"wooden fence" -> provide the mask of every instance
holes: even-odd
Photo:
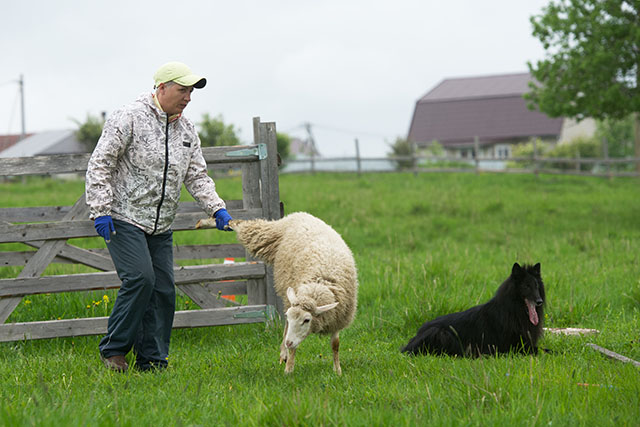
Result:
[[[512,173],[537,173],[609,177],[639,177],[640,173],[635,170],[617,170],[615,165],[628,164],[640,164],[640,158],[579,158],[517,157],[507,158],[482,157],[475,159],[467,159],[450,156],[430,156],[417,155],[413,156],[369,157],[340,157],[286,160],[281,174],[326,172],[337,173],[371,173],[396,172],[400,171],[418,173],[441,172],[467,173],[471,172]],[[498,169],[485,166],[487,162],[503,162],[513,164],[514,166]],[[562,164],[566,167],[557,167]]]
[[[92,222],[88,218],[88,209],[83,193],[73,206],[52,206],[21,208],[0,208],[0,243],[19,243],[37,250],[0,252],[0,266],[24,266],[17,278],[0,279],[0,342],[8,341],[106,334],[108,317],[101,317],[5,323],[24,297],[39,294],[119,289],[120,283],[109,255],[107,249],[84,249],[69,243],[68,239],[94,237],[99,241]],[[174,246],[174,259],[222,259],[228,257],[245,258],[245,262],[175,267],[175,281],[178,289],[192,299],[201,309],[175,312],[174,328],[184,328],[262,322],[269,320],[277,312],[282,313],[282,303],[275,293],[271,268],[249,256],[240,244]],[[277,219],[282,216],[279,195],[276,134],[275,123],[262,123],[258,117],[253,119],[254,145],[202,148],[209,169],[232,166],[241,170],[243,199],[226,201],[229,212],[236,219],[266,218]],[[74,154],[13,158],[0,158],[0,177],[27,175],[85,173],[90,154]],[[196,221],[207,216],[194,202],[182,202],[172,228],[175,231],[194,230]],[[86,265],[101,272],[46,276],[41,275],[49,264],[62,262]],[[221,295],[246,295],[246,305],[220,298]]]
[[[557,158],[540,156],[537,151],[534,138],[534,151],[531,157],[513,157],[507,158],[483,156],[474,156],[470,158],[451,156],[434,156],[416,153],[412,155],[381,157],[361,157],[357,139],[355,143],[356,157],[336,157],[328,158],[312,156],[308,158],[287,160],[281,173],[349,172],[387,172],[406,171],[415,173],[438,172],[476,172],[554,174],[599,176],[603,177],[640,176],[640,158],[635,157],[617,158],[609,157],[607,143],[603,139],[603,157],[594,158],[574,157]],[[498,162],[511,165],[502,169],[486,166]],[[618,170],[617,165],[633,165],[632,170]],[[474,143],[474,151],[479,153],[480,149],[477,137]]]

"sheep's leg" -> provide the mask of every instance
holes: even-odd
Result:
[[[295,348],[291,348],[289,349],[288,350],[288,356],[286,360],[285,371],[286,374],[292,373],[294,369],[295,354],[296,350]]]
[[[339,358],[339,332],[336,332],[332,335],[331,340],[331,345],[333,353],[333,364],[334,372],[335,372],[339,375],[341,375],[342,371],[341,370]]]
[[[286,320],[285,323],[283,338],[280,348],[280,359],[279,363],[282,364],[283,360],[285,363],[287,360],[287,349],[285,345],[285,341],[287,333],[288,327],[288,323]]]

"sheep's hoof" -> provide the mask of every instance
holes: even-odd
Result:
[[[339,376],[343,375],[342,374],[342,371],[340,366],[335,367],[334,365],[334,372]]]
[[[293,373],[294,370],[293,367],[286,366],[285,369],[285,374],[289,374]]]

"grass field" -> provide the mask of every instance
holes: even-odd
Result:
[[[295,372],[287,377],[278,363],[281,326],[267,327],[263,324],[178,330],[173,335],[169,368],[166,372],[118,374],[106,371],[97,357],[98,336],[0,344],[0,425],[311,425],[640,425],[640,368],[608,359],[585,345],[592,342],[640,361],[640,201],[637,179],[516,175],[432,174],[418,175],[392,173],[357,176],[349,174],[281,175],[279,190],[287,212],[308,211],[332,225],[352,248],[359,270],[359,310],[353,325],[341,334],[342,377],[333,375],[329,337],[310,336],[297,351]],[[536,356],[511,355],[470,360],[445,357],[406,357],[398,351],[425,320],[487,301],[507,276],[514,262],[541,263],[547,294],[545,326],[595,328],[601,332],[595,337],[570,337],[545,334],[540,344],[555,352]],[[99,292],[82,295],[45,295],[24,300],[9,321],[106,314],[115,294],[106,305]],[[83,183],[35,179],[25,183],[0,183],[1,207],[72,204],[83,191]],[[178,245],[205,238],[233,241],[233,234],[186,232],[175,234]],[[219,193],[227,199],[240,198],[241,184],[238,178],[216,179]],[[15,277],[20,269],[0,267],[0,278]],[[68,272],[69,266],[54,265],[45,274]],[[86,248],[101,244],[98,238],[77,241]]]

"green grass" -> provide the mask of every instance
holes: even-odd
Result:
[[[557,425],[637,425],[640,418],[640,369],[610,360],[584,345],[590,341],[640,361],[640,199],[635,179],[483,174],[391,174],[354,175],[347,174],[281,175],[280,193],[286,212],[307,211],[325,220],[341,233],[357,259],[360,285],[358,314],[352,326],[341,334],[342,378],[332,374],[329,337],[310,336],[298,349],[294,374],[285,376],[278,359],[281,329],[260,324],[173,331],[169,370],[154,374],[106,372],[97,357],[98,336],[0,344],[0,425]],[[405,357],[398,350],[425,320],[489,300],[515,262],[541,263],[547,294],[545,326],[598,328],[601,332],[596,337],[564,337],[546,334],[540,344],[554,352],[533,357],[514,355],[467,360],[445,357]],[[24,183],[1,183],[2,207],[73,203],[82,190],[82,183],[32,179]],[[27,320],[88,316],[86,306],[101,300],[101,292],[76,295],[43,295],[21,304],[12,317]],[[233,234],[212,231],[175,233],[178,244],[233,241]],[[216,179],[219,192],[225,198],[239,198],[241,185],[237,178]],[[19,268],[0,268],[0,277],[15,277]],[[53,265],[46,274],[61,274],[70,266]],[[77,242],[86,247],[99,244],[98,238]],[[93,305],[94,315],[103,315],[104,305]]]

